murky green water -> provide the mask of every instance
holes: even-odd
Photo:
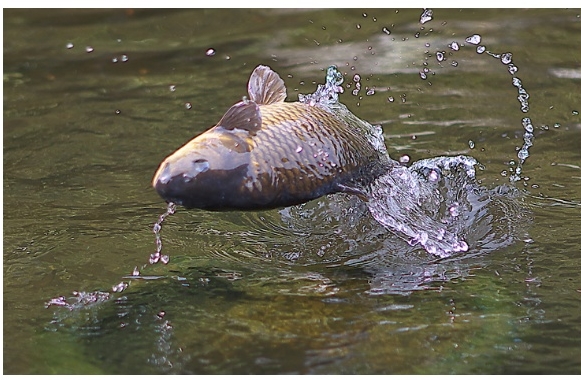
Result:
[[[66,10],[4,10],[4,239],[4,374],[75,373],[110,374],[204,373],[413,373],[464,374],[491,373],[581,373],[581,241],[578,230],[581,225],[581,10],[434,10],[434,20],[420,25],[421,10],[373,10],[190,10],[186,11]],[[515,242],[485,253],[429,264],[426,253],[394,238],[378,224],[355,197],[336,195],[284,210],[219,213],[179,210],[162,224],[163,252],[171,257],[169,264],[147,265],[156,243],[151,228],[166,206],[150,186],[151,177],[163,158],[193,136],[214,124],[245,92],[247,77],[257,64],[271,65],[286,82],[290,100],[313,91],[329,64],[337,64],[346,76],[344,102],[358,117],[383,126],[389,152],[395,160],[407,154],[412,161],[433,156],[466,154],[477,158],[485,167],[476,174],[488,188],[505,183],[518,165],[517,151],[523,144],[522,117],[532,118],[535,139],[517,186],[525,191],[521,231]],[[530,111],[524,115],[506,65],[463,41],[475,33],[491,53],[510,53],[529,98]],[[74,301],[73,291],[94,296],[106,291],[110,298],[71,309],[44,304],[59,295]],[[142,276],[160,276],[156,279],[127,279],[137,265]],[[353,75],[360,74],[362,90],[355,97]],[[110,289],[124,280],[131,285],[120,294]],[[455,51],[448,46],[454,41],[466,45]],[[435,52],[446,51],[445,60],[439,63]],[[418,74],[428,68],[425,81]]]

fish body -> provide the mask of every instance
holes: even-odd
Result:
[[[285,102],[286,88],[281,78],[267,66],[259,66],[253,71],[248,84],[249,99],[245,98],[231,107],[215,126],[194,138],[165,159],[159,167],[153,178],[153,185],[163,199],[185,207],[212,210],[248,210],[267,209],[300,204],[324,195],[344,191],[364,196],[351,185],[373,176],[386,165],[377,165],[387,158],[385,147],[379,149],[370,137],[373,127],[352,114],[341,103],[327,102],[312,97],[309,101]]]

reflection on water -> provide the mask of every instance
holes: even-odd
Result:
[[[579,304],[580,198],[578,58],[571,47],[580,27],[578,10],[434,10],[428,23],[418,23],[422,10],[319,10],[65,11],[7,10],[4,25],[4,373],[205,374],[260,373],[580,373]],[[238,95],[249,70],[257,64],[273,65],[295,92],[309,93],[326,66],[336,63],[347,79],[342,100],[357,115],[383,127],[390,156],[413,162],[405,172],[428,185],[422,196],[444,199],[443,207],[423,210],[449,222],[469,248],[439,260],[418,245],[411,245],[378,222],[358,197],[337,194],[291,208],[261,212],[217,213],[178,210],[163,221],[163,254],[172,258],[166,265],[148,263],[158,243],[151,229],[159,215],[167,211],[150,186],[152,169],[177,145],[208,127]],[[472,155],[478,161],[473,179],[462,163],[451,178],[429,157]],[[464,38],[479,34],[479,45],[469,45]],[[523,123],[522,105],[528,105],[529,123]],[[468,218],[471,229],[463,229],[459,218]],[[456,179],[467,186],[459,192],[453,183]]]

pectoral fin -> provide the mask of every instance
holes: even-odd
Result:
[[[238,129],[242,129],[254,134],[262,127],[262,117],[258,105],[253,101],[246,100],[235,104],[228,110],[216,125],[229,130]]]
[[[345,185],[341,184],[337,184],[337,187],[340,192],[344,192],[345,193],[354,195],[361,199],[362,201],[366,202],[370,201],[367,195],[361,190]]]

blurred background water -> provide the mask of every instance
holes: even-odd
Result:
[[[581,238],[581,116],[581,10],[433,9],[433,20],[420,24],[421,9],[233,10],[72,10],[4,9],[3,194],[4,374],[317,373],[481,374],[479,373],[581,373]],[[167,207],[149,184],[155,170],[165,156],[218,121],[228,107],[245,95],[248,76],[257,64],[270,65],[285,80],[291,102],[323,82],[326,66],[336,64],[346,77],[342,100],[358,117],[383,126],[388,151],[393,159],[415,161],[428,157],[467,154],[483,164],[475,175],[488,188],[506,184],[519,166],[518,150],[524,145],[523,116],[532,119],[534,140],[516,186],[522,191],[521,202],[511,210],[492,210],[495,216],[507,214],[518,233],[507,233],[508,243],[440,263],[379,226],[357,198],[338,194],[282,210],[218,213],[179,209],[162,224],[163,252],[170,256],[169,264],[146,265],[156,243],[151,228]],[[528,98],[529,111],[523,114],[509,66],[464,40],[478,33],[486,50],[497,55],[509,52]],[[44,306],[57,296],[65,296],[70,307]],[[121,281],[130,285],[121,293],[111,291]],[[136,266],[144,279],[128,278]]]

